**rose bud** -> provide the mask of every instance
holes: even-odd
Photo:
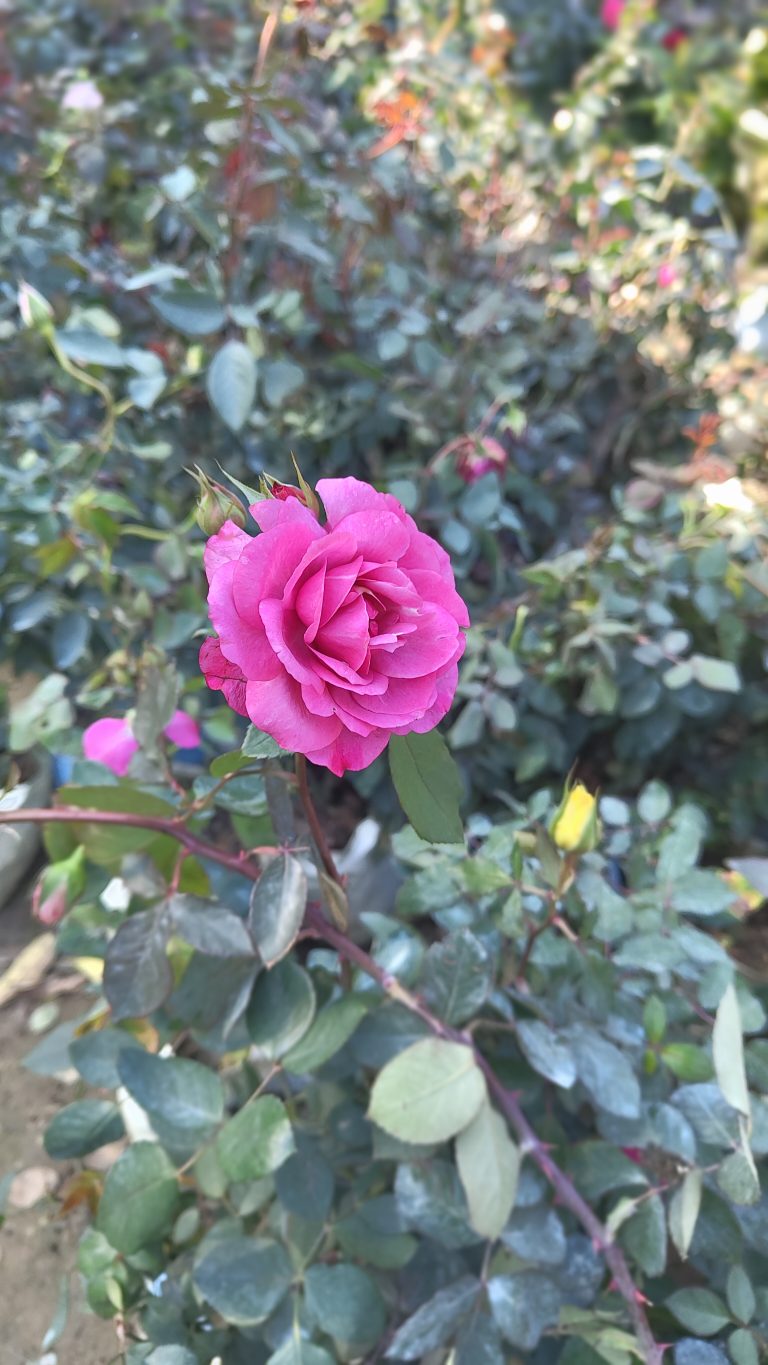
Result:
[[[199,486],[196,514],[197,524],[207,537],[219,532],[227,521],[232,522],[237,528],[242,528],[246,525],[247,515],[239,499],[223,485],[210,479],[202,470],[196,468],[194,474]]]
[[[468,436],[462,442],[458,450],[456,462],[456,471],[465,483],[472,484],[484,475],[493,471],[502,472],[507,462],[507,453],[499,441],[491,437],[474,438]]]
[[[557,847],[568,853],[583,853],[591,851],[596,847],[600,837],[600,826],[597,816],[597,799],[580,783],[576,783],[572,788],[567,786],[563,798],[550,827],[550,833]]]
[[[33,891],[32,900],[32,913],[37,920],[48,927],[55,925],[75,903],[84,890],[85,885],[84,848],[78,847],[68,858],[52,864],[43,871]]]

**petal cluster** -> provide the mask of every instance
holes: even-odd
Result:
[[[252,537],[229,521],[206,543],[205,564],[209,582],[208,611],[217,636],[204,642],[199,661],[209,686],[221,691],[229,704],[286,748],[338,773],[365,768],[384,750],[390,735],[431,730],[447,712],[455,692],[468,617],[466,606],[456,591],[448,555],[435,541],[419,530],[398,501],[353,478],[320,480],[317,487],[327,518],[324,524],[299,499],[266,499],[249,509],[262,534]]]

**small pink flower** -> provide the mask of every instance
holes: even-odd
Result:
[[[663,263],[658,269],[657,274],[657,284],[662,288],[669,288],[676,282],[678,277],[675,268],[669,261]]]
[[[98,88],[92,80],[81,80],[70,84],[65,91],[62,102],[62,109],[80,112],[95,112],[103,106],[104,100]]]
[[[133,757],[140,747],[126,718],[108,718],[97,720],[85,730],[83,736],[83,750],[86,758],[102,764],[119,776],[124,776],[128,771]],[[195,748],[200,742],[201,736],[196,722],[183,711],[177,709],[164,732],[165,736],[180,748]]]
[[[602,0],[600,15],[601,20],[605,27],[614,32],[618,27],[626,4],[626,0]]]
[[[455,691],[469,613],[456,590],[448,554],[420,530],[395,498],[353,478],[321,479],[316,487],[328,517],[324,524],[296,497],[264,499],[249,509],[262,533],[254,538],[229,523],[206,543],[205,564],[209,580],[208,610],[218,638],[204,642],[199,661],[209,686],[223,692],[229,704],[288,750],[298,752],[338,774],[365,768],[383,751],[391,735],[430,731],[449,710]]]
[[[507,453],[499,441],[490,437],[485,437],[478,440],[468,436],[462,443],[457,453],[455,470],[465,483],[472,484],[484,475],[495,470],[501,473],[507,462]]]

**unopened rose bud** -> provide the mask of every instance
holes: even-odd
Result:
[[[196,515],[197,524],[207,537],[218,533],[226,521],[230,521],[240,528],[245,528],[247,517],[246,512],[238,498],[224,486],[217,482],[210,480],[204,472],[198,468],[193,472],[199,487]]]
[[[298,486],[282,483],[269,475],[263,474],[260,481],[262,490],[266,496],[282,501],[296,500],[309,509],[315,516],[319,516],[320,510],[320,503],[314,491],[303,475],[294,457],[292,457],[298,480]]]
[[[499,441],[491,437],[475,438],[467,436],[462,442],[458,450],[455,467],[459,476],[465,483],[472,484],[484,475],[492,471],[502,472],[507,462],[507,453]]]
[[[52,322],[54,316],[52,307],[40,292],[26,282],[21,282],[18,293],[18,305],[20,314],[25,326],[43,332],[51,330]]]
[[[580,782],[571,788],[567,787],[563,798],[550,827],[550,833],[556,846],[566,853],[583,853],[591,851],[596,847],[600,837],[600,826],[597,816],[597,800]]]
[[[48,927],[55,925],[75,903],[85,888],[85,850],[79,846],[69,857],[52,864],[43,871],[33,891],[32,898],[32,913],[37,920]]]

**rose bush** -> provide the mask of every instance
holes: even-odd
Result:
[[[249,508],[262,534],[253,538],[229,520],[208,542],[204,558],[209,582],[209,614],[218,636],[201,647],[200,663],[209,686],[223,692],[229,704],[286,749],[301,753],[338,774],[367,767],[384,749],[391,735],[430,731],[446,715],[455,694],[468,612],[456,589],[448,555],[431,537],[420,531],[397,499],[352,478],[320,480],[317,486],[327,517],[325,524],[298,498],[269,498]]]

